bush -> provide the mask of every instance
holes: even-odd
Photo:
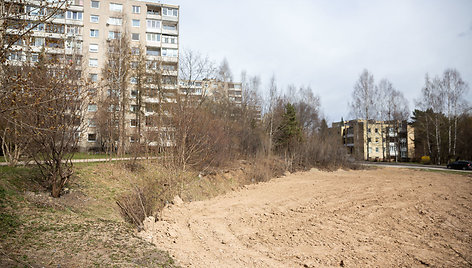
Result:
[[[420,163],[423,164],[431,164],[431,160],[429,156],[422,156],[420,160]]]

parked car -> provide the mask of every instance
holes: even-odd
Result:
[[[457,169],[468,170],[472,170],[472,161],[468,161],[460,160],[448,164],[447,167],[449,169]]]

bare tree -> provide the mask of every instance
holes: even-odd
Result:
[[[217,73],[217,79],[220,81],[225,82],[229,82],[233,80],[233,76],[228,62],[226,58],[224,58],[219,67]]]
[[[212,62],[207,58],[196,52],[190,50],[186,50],[181,53],[179,65],[180,71],[179,77],[181,84],[180,94],[177,94],[175,103],[169,105],[169,113],[168,118],[173,129],[174,145],[172,148],[173,153],[171,158],[176,166],[185,171],[189,165],[193,166],[207,161],[206,157],[202,157],[202,153],[209,144],[203,140],[209,135],[198,136],[197,133],[200,133],[200,127],[205,123],[210,121],[202,111],[202,104],[206,95],[206,88],[202,93],[202,97],[199,101],[192,97],[192,88],[197,82],[214,75],[214,67]],[[198,117],[203,116],[203,118]]]
[[[369,127],[369,120],[375,118],[376,114],[376,107],[375,103],[377,99],[377,95],[374,83],[373,75],[369,71],[365,69],[361,74],[358,80],[354,86],[354,90],[352,93],[352,100],[353,100],[350,104],[352,114],[358,118],[366,121],[365,127],[367,135],[365,139],[367,154],[367,159],[369,159],[369,137],[368,133]]]
[[[19,98],[16,103],[12,103],[15,113],[11,114],[16,118],[9,118],[10,122],[14,122],[24,139],[28,140],[26,152],[37,164],[45,179],[46,185],[51,191],[52,197],[59,197],[64,186],[72,174],[72,163],[71,159],[76,150],[80,135],[79,131],[82,127],[84,106],[87,94],[81,79],[81,75],[75,60],[67,64],[64,58],[47,60],[44,51],[39,58],[39,62],[33,66],[22,66],[22,72],[17,72],[15,85]],[[27,103],[28,108],[21,107]]]
[[[444,111],[444,92],[441,88],[441,80],[437,77],[432,80],[426,74],[425,80],[425,84],[421,91],[421,97],[417,101],[417,105],[423,109],[424,111],[431,110],[434,118],[426,117],[427,135],[429,136],[429,126],[430,122],[434,127],[434,133],[433,133],[435,144],[437,156],[436,162],[439,164],[441,163],[441,144],[442,140],[441,135],[441,117]],[[429,137],[428,138],[429,143]]]
[[[273,75],[270,80],[269,85],[269,94],[267,102],[268,130],[268,135],[269,133],[268,140],[269,138],[268,145],[267,153],[269,156],[272,152],[273,148],[273,143],[274,133],[275,129],[274,124],[275,109],[277,104],[278,95],[278,91],[276,81],[275,75]]]
[[[100,103],[103,114],[109,117],[105,120],[97,120],[110,124],[105,129],[110,132],[101,134],[108,137],[110,146],[109,151],[110,155],[115,146],[114,136],[118,138],[116,145],[117,154],[121,156],[125,153],[127,133],[126,132],[126,114],[128,110],[130,91],[129,92],[130,74],[131,51],[129,39],[126,28],[121,29],[123,30],[114,33],[114,38],[107,41],[106,63],[102,71],[104,91]],[[116,136],[115,131],[118,133]]]
[[[395,89],[390,81],[386,79],[382,79],[377,87],[378,101],[378,113],[382,122],[387,120],[387,127],[389,130],[386,134],[386,140],[387,144],[386,148],[389,155],[389,138],[393,138],[395,161],[398,161],[398,155],[400,151],[400,144],[398,135],[401,124],[409,118],[409,113],[408,102],[401,92]],[[384,145],[382,145],[383,149]]]
[[[467,103],[464,96],[468,90],[468,86],[466,82],[463,81],[460,74],[457,70],[453,69],[446,69],[443,75],[441,86],[443,93],[445,96],[445,107],[446,114],[448,121],[448,156],[456,156],[457,132],[457,125],[459,116],[464,112],[467,105]]]

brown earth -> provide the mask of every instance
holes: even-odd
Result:
[[[472,267],[472,176],[441,172],[414,171],[403,169],[384,168],[372,170],[324,172],[316,170],[294,174],[243,188],[209,200],[181,204],[180,202],[163,210],[160,221],[154,222],[151,218],[145,223],[146,228],[140,235],[160,248],[169,251],[181,266],[202,267],[321,267],[332,266],[357,267],[419,267],[423,266],[444,267]]]

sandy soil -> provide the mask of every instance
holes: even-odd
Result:
[[[347,267],[419,267],[423,266],[442,267],[472,267],[472,176],[388,168],[374,170],[325,172],[315,170],[294,174],[268,182],[249,186],[210,200],[174,205],[163,210],[160,222],[146,221],[146,230],[139,234],[162,249],[168,250],[182,266],[201,267],[314,267],[342,266]]]

